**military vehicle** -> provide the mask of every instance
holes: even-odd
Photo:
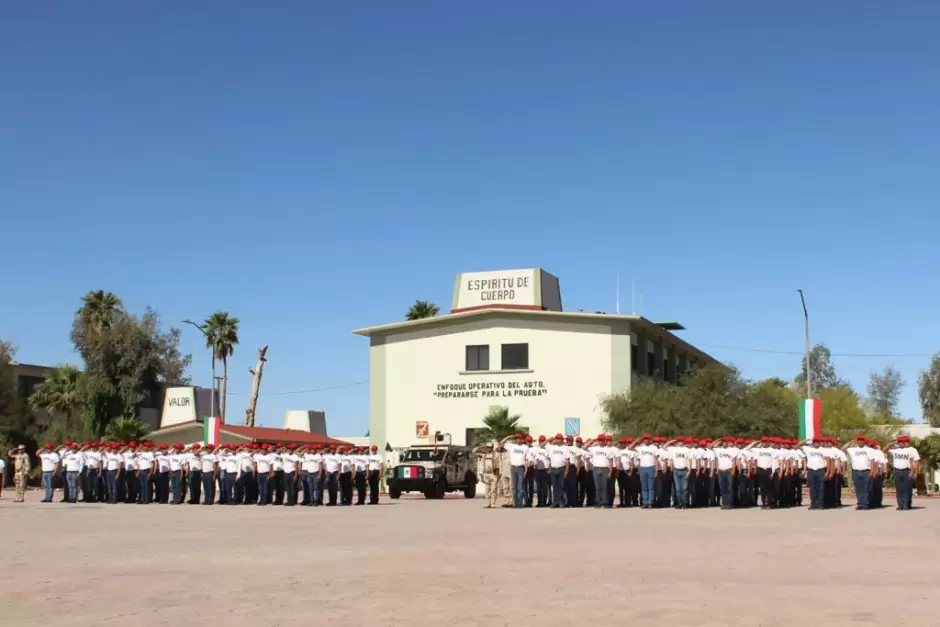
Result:
[[[474,498],[478,481],[476,473],[476,460],[471,454],[471,447],[442,444],[414,445],[401,452],[398,464],[388,470],[386,481],[390,498],[398,500],[403,492],[419,492],[429,499],[443,498],[446,493],[462,491],[466,498]]]

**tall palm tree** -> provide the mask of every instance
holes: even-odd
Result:
[[[479,444],[501,440],[507,436],[522,432],[527,432],[528,428],[518,424],[521,417],[519,414],[510,415],[508,407],[492,407],[483,420],[484,428],[476,432],[475,440],[475,444]]]
[[[122,301],[114,293],[99,290],[88,292],[82,299],[83,304],[78,313],[86,324],[91,328],[97,331],[110,326],[114,315],[122,309]]]
[[[238,333],[239,329],[239,318],[229,316],[228,312],[216,311],[204,323],[208,348],[212,349],[214,358],[222,361],[223,367],[223,374],[221,395],[221,419],[225,422],[227,394],[227,361],[234,353],[235,346],[239,343]]]
[[[417,300],[408,310],[406,313],[406,320],[412,321],[436,316],[440,310],[438,306],[429,301]]]

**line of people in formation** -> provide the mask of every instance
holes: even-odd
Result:
[[[368,447],[274,444],[171,445],[148,442],[68,442],[58,447],[47,445],[37,452],[42,468],[43,502],[52,502],[56,478],[62,478],[63,502],[75,503],[80,497],[83,502],[182,504],[187,494],[189,504],[265,505],[310,506],[327,505],[364,505],[368,489],[368,504],[378,504],[382,460],[376,446]]]
[[[841,507],[843,480],[850,477],[857,495],[857,509],[882,508],[884,482],[890,471],[893,476],[899,510],[911,509],[914,483],[921,457],[910,444],[910,436],[901,436],[883,450],[878,442],[862,434],[840,447],[838,439],[820,436],[807,441],[772,436],[755,439],[727,436],[712,440],[689,437],[668,438],[646,434],[638,438],[621,437],[616,447],[612,435],[602,434],[585,442],[579,437],[556,435],[550,438],[517,434],[477,448],[489,499],[486,507],[495,507],[502,488],[511,491],[512,507],[614,507],[615,493],[620,497],[618,507],[662,508],[717,507],[724,509],[760,506],[763,510],[802,506],[804,481],[809,487],[811,510]]]

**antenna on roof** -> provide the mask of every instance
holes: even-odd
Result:
[[[617,274],[616,291],[616,314],[620,316],[620,303],[619,299],[620,279],[620,275],[619,270]]]

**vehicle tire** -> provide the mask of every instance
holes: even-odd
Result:
[[[399,499],[401,495],[401,490],[396,487],[389,487],[388,494],[391,499]]]
[[[475,497],[477,483],[477,479],[475,474],[471,472],[468,472],[465,478],[465,487],[463,491],[465,498],[470,499],[476,498]]]
[[[448,485],[446,479],[442,479],[436,483],[435,488],[435,498],[442,499],[448,491]]]
[[[436,498],[436,494],[432,488],[427,488],[429,489],[425,490],[424,495],[426,499],[432,499]]]

